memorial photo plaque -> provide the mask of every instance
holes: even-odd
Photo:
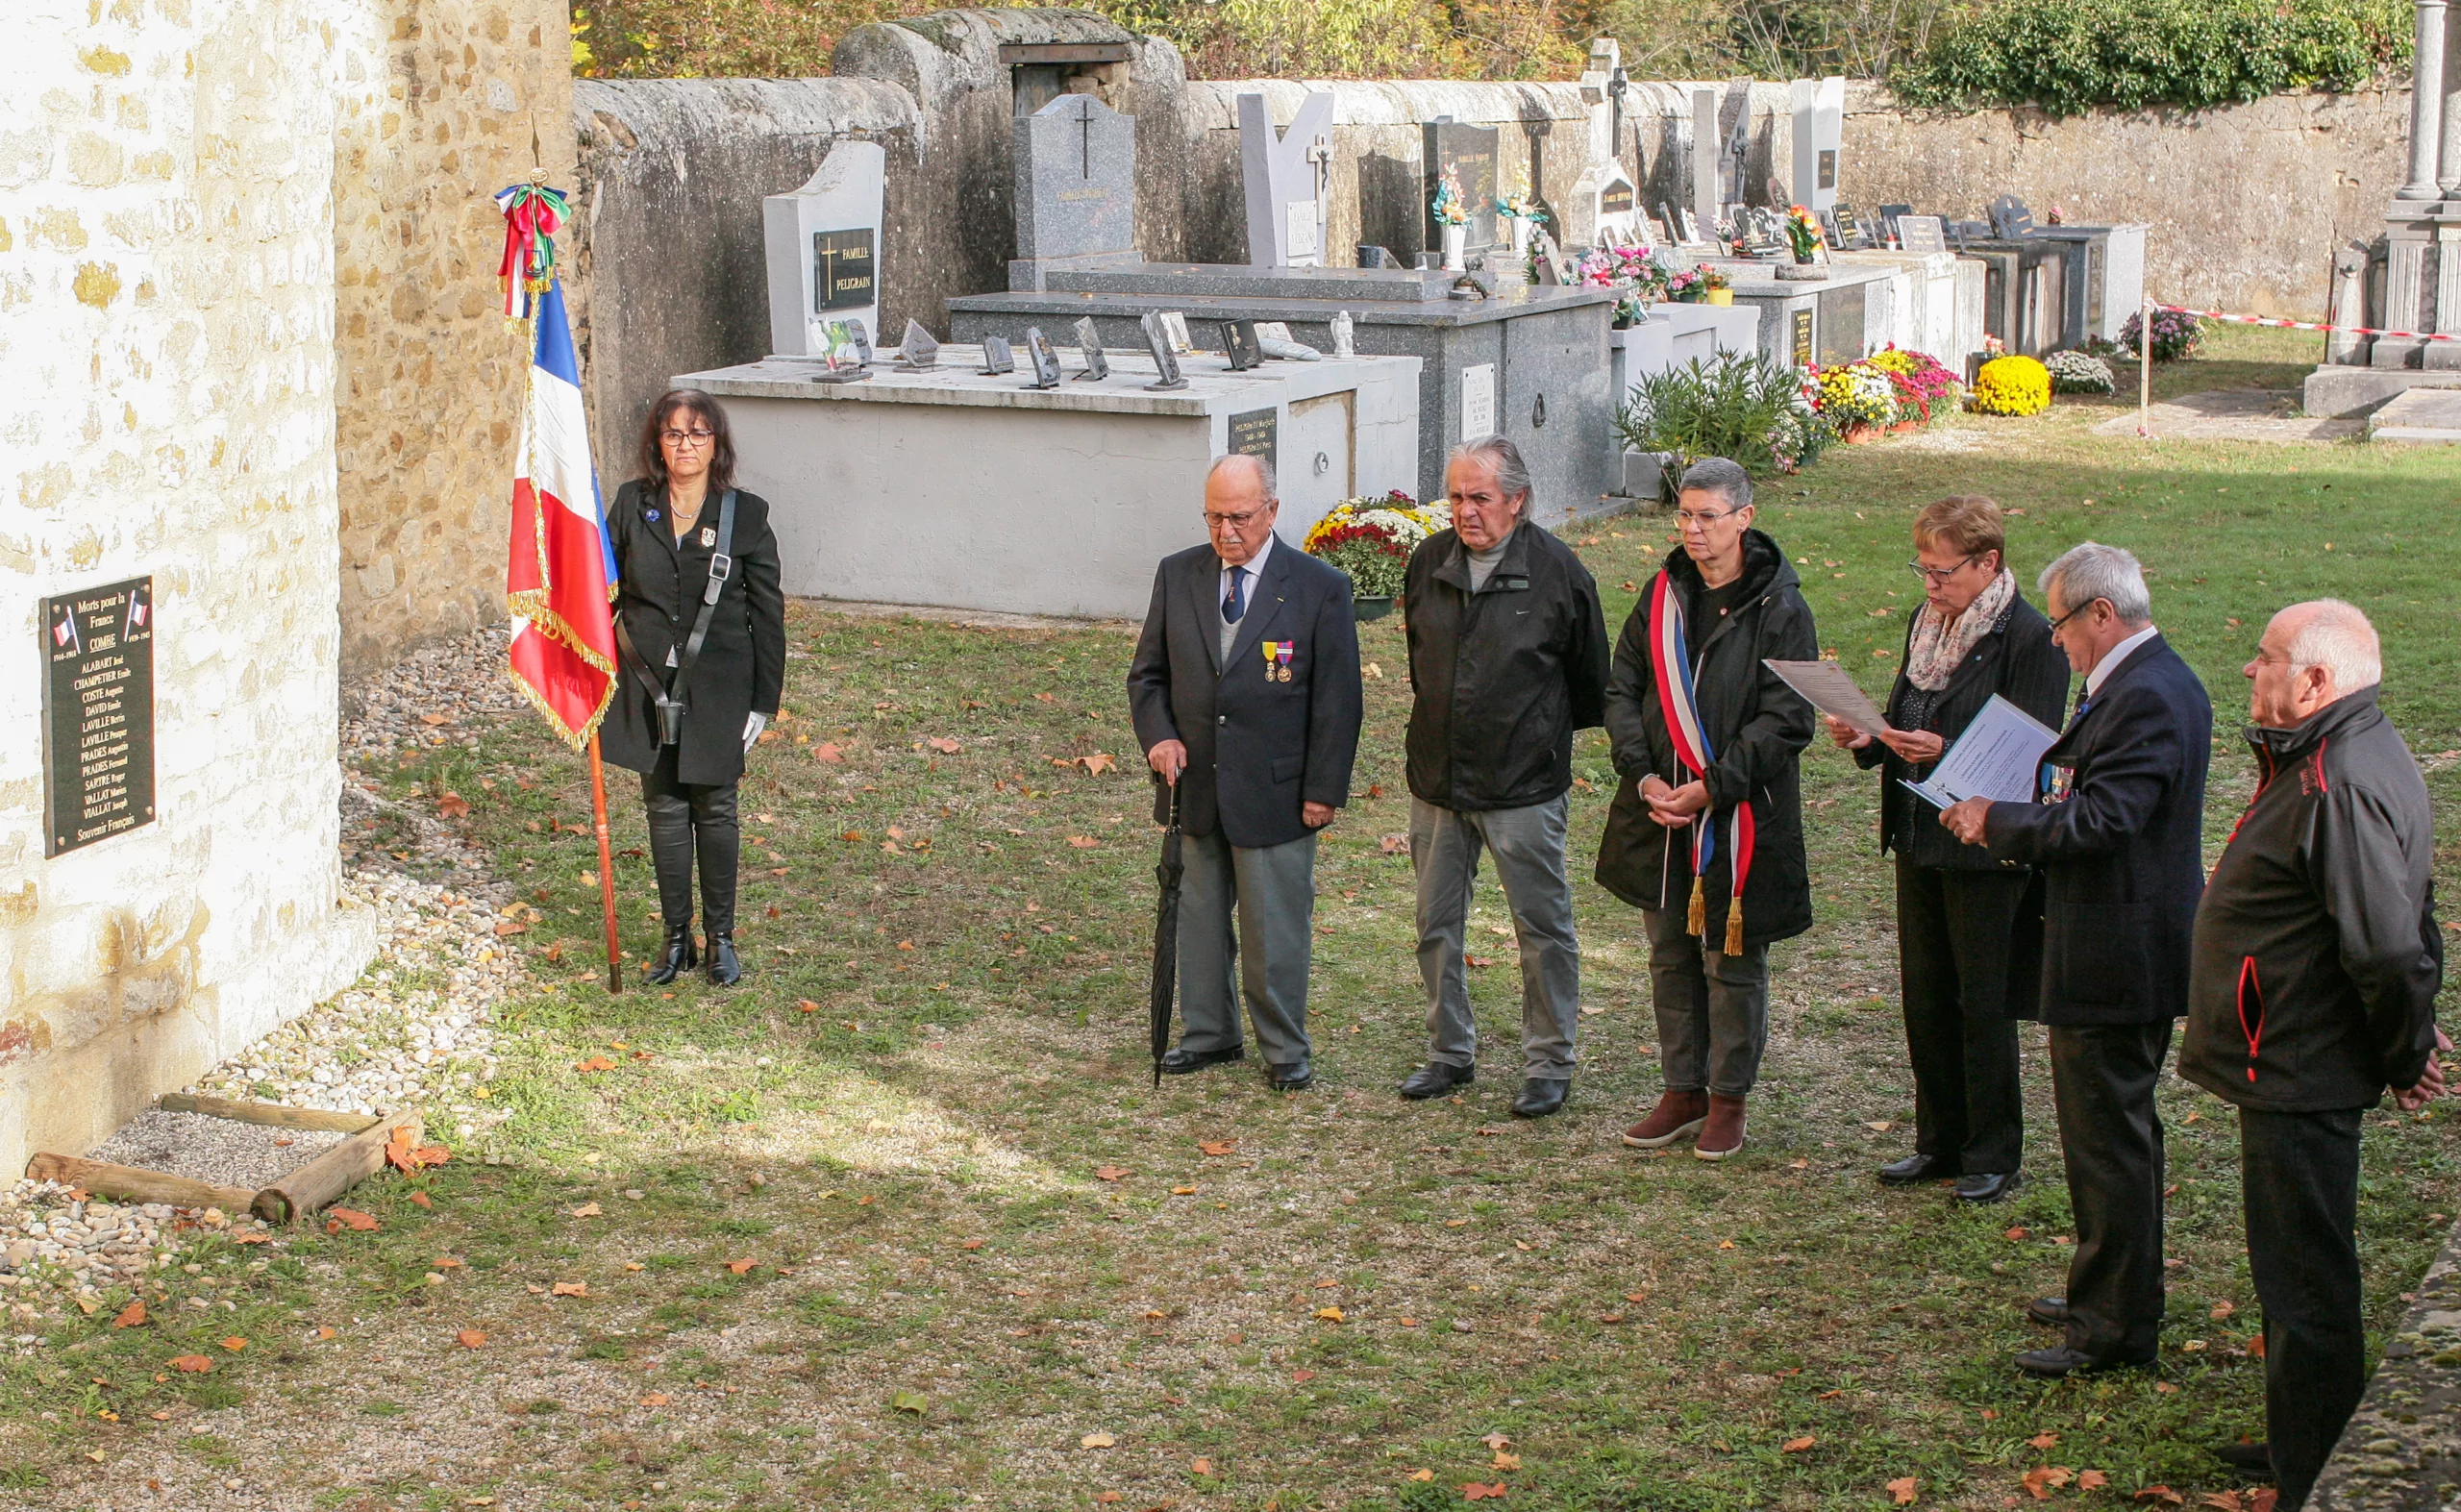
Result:
[[[1811,368],[1815,363],[1815,355],[1813,335],[1814,316],[1810,310],[1799,310],[1792,312],[1791,355],[1794,365],[1800,368]]]
[[[984,359],[983,375],[990,376],[1010,373],[1015,370],[1013,354],[1007,338],[997,335],[985,335],[982,345]]]
[[[932,369],[937,366],[939,343],[920,323],[909,318],[904,333],[900,350],[902,369],[911,371]]]
[[[1255,324],[1251,320],[1231,320],[1222,324],[1224,343],[1230,368],[1234,371],[1250,370],[1261,364],[1262,355]]]
[[[1187,355],[1193,351],[1192,339],[1185,314],[1179,310],[1160,311],[1159,318],[1174,355]]]
[[[1060,361],[1055,348],[1038,327],[1030,327],[1027,333],[1028,355],[1033,371],[1032,386],[1038,388],[1056,388],[1061,381]]]
[[[1145,386],[1154,390],[1169,390],[1186,387],[1163,317],[1159,312],[1149,311],[1140,316],[1140,326],[1149,351],[1156,364],[1158,381]]]
[[[853,230],[815,233],[813,236],[813,314],[846,309],[863,309],[875,304],[875,235],[869,227]]]
[[[53,857],[155,820],[153,618],[150,576],[42,601],[40,646],[45,664],[43,739],[46,802],[45,855]]]
[[[1228,422],[1228,454],[1259,456],[1278,469],[1278,409],[1269,407],[1260,409],[1231,413]]]
[[[1110,375],[1107,359],[1095,322],[1089,317],[1075,322],[1074,334],[1085,365],[1085,369],[1074,377],[1080,381],[1104,381]]]

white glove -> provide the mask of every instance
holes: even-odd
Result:
[[[768,716],[754,710],[748,716],[742,738],[744,751],[747,755],[758,740],[768,723]]]

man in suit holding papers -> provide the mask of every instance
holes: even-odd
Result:
[[[2175,1019],[2186,1010],[2191,934],[2203,883],[2200,846],[2213,714],[2205,688],[2153,627],[2141,566],[2129,552],[2088,541],[2057,558],[2041,576],[2054,638],[2086,682],[2074,718],[2043,758],[2058,771],[2044,803],[1965,799],[1943,812],[1940,821],[1966,843],[2046,872],[2041,1008],[2050,1035],[2057,1114],[2077,1232],[2066,1297],[2030,1303],[2028,1316],[2066,1328],[2064,1344],[2019,1354],[2020,1369],[2041,1377],[2151,1362],[2164,1307],[2162,1235],[2163,1147],[2153,1096]]]

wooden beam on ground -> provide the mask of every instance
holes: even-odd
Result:
[[[356,1134],[373,1127],[382,1120],[375,1116],[320,1109],[306,1109],[262,1103],[232,1101],[213,1097],[168,1093],[158,1099],[158,1105],[162,1111],[195,1113],[264,1126]]]
[[[250,1210],[258,1194],[241,1189],[222,1187],[174,1175],[39,1152],[29,1160],[25,1174],[29,1179],[54,1181],[118,1201],[163,1203],[189,1208],[218,1208],[233,1217]]]
[[[253,1197],[252,1211],[269,1223],[287,1223],[301,1220],[333,1202],[358,1183],[385,1166],[385,1147],[397,1129],[413,1148],[419,1145],[423,1136],[423,1118],[415,1113],[383,1114],[373,1124],[286,1175]]]

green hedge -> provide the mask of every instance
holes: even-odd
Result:
[[[2347,90],[2363,87],[2388,67],[2407,62],[2412,39],[2410,0],[2001,0],[1935,35],[1922,55],[1895,71],[1890,82],[1902,100],[1923,107],[2035,106],[2057,117],[2077,114],[2099,106],[2206,108],[2299,89]]]

